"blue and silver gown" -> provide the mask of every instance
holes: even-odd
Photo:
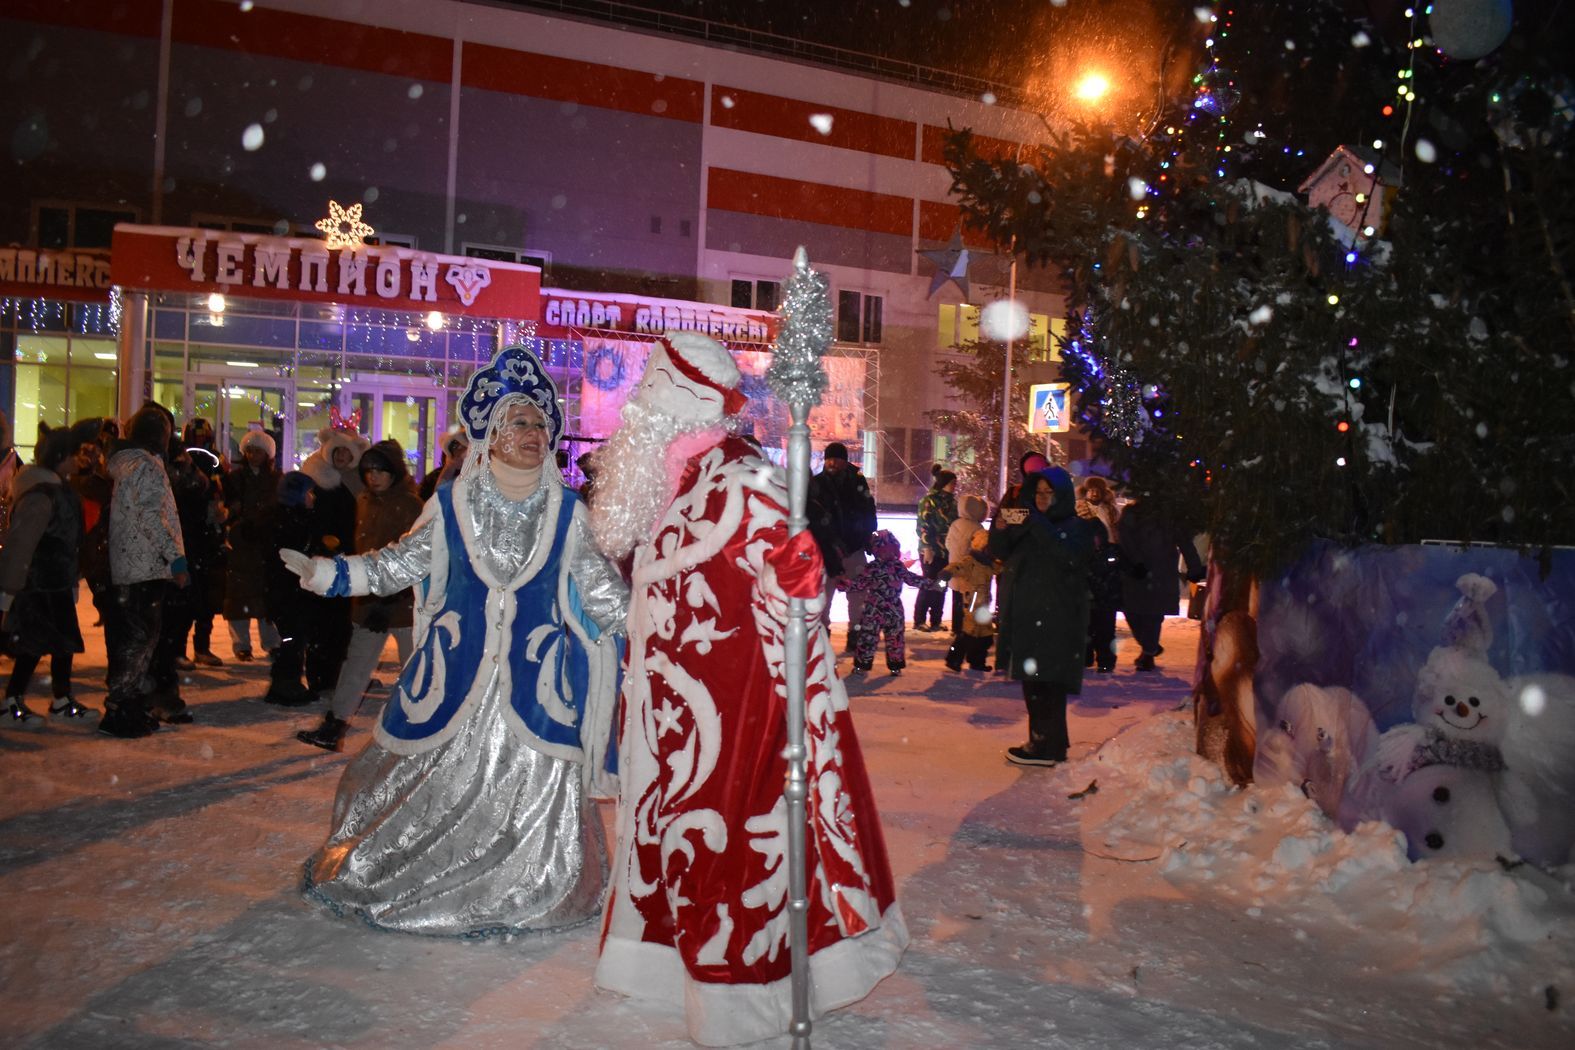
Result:
[[[390,594],[427,580],[418,616],[417,644],[371,743],[348,764],[338,789],[328,841],[307,863],[305,892],[340,913],[355,913],[377,928],[432,935],[478,935],[566,929],[597,917],[606,891],[608,866],[603,826],[588,797],[589,738],[582,753],[528,727],[543,721],[540,706],[589,735],[607,733],[616,694],[616,642],[626,614],[628,589],[592,542],[582,503],[548,474],[525,501],[508,501],[485,469],[434,497],[408,535],[380,551],[344,559],[352,593]],[[574,621],[585,650],[612,680],[595,680],[595,698],[540,695],[558,685],[570,693],[569,674],[545,667],[540,638],[551,629],[536,618]],[[473,618],[459,618],[456,575],[471,582]],[[552,590],[548,605],[529,606],[529,580]],[[536,686],[528,684],[527,659],[536,661]],[[440,703],[446,672],[452,704]],[[534,724],[525,709],[541,697]],[[468,648],[455,638],[467,626]]]

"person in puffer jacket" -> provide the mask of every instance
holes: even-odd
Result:
[[[352,634],[327,713],[318,728],[297,733],[300,741],[331,751],[342,750],[344,736],[374,673],[390,633],[394,637],[401,667],[410,658],[413,617],[412,590],[406,589],[390,596],[368,595],[351,598]],[[391,438],[373,444],[360,458],[359,471],[365,488],[357,498],[354,550],[366,552],[381,550],[409,532],[424,506],[409,470],[402,447]]]
[[[114,484],[111,506],[109,543],[112,593],[105,625],[108,666],[105,714],[98,729],[108,735],[133,739],[151,734],[161,722],[191,722],[183,700],[168,686],[176,680],[173,648],[159,646],[164,599],[172,586],[185,587],[189,582],[179,520],[164,461],[173,427],[170,415],[162,407],[148,402],[129,419],[126,442],[109,460],[108,471]]]

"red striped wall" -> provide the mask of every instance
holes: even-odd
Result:
[[[919,205],[919,238],[933,241],[949,241],[961,224],[961,209],[955,204],[920,200]],[[993,243],[984,234],[962,227],[963,243],[970,248],[993,249]]]
[[[113,4],[100,0],[6,0],[0,7],[0,17],[35,23],[101,31],[132,36],[158,38],[161,26],[161,0],[119,0]]]
[[[429,81],[448,81],[452,74],[452,40],[443,38],[269,9],[259,5],[244,13],[238,5],[214,0],[176,0],[171,34],[177,43],[263,55]]]
[[[460,77],[464,86],[576,103],[608,109],[697,123],[702,120],[704,85],[696,81],[474,43],[465,44]]]
[[[911,122],[730,87],[715,85],[712,90],[710,121],[713,126],[826,145],[911,160],[914,154],[917,125]],[[811,124],[810,117],[828,114],[832,119],[831,131],[824,135]]]
[[[803,221],[912,237],[912,200],[904,196],[895,196],[714,167],[708,171],[708,207],[788,220]]]
[[[921,158],[925,163],[941,165],[945,163],[944,144],[952,129],[925,124],[923,131]],[[1014,157],[1020,148],[1028,149],[1015,142],[976,133],[972,136],[975,149],[983,156],[989,159]]]

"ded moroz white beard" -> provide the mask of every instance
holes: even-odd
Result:
[[[590,527],[601,552],[616,560],[622,558],[648,538],[675,493],[684,463],[695,453],[702,451],[725,435],[725,425],[716,422],[702,423],[678,419],[630,400],[621,410],[623,425],[590,457],[596,482],[590,512]]]

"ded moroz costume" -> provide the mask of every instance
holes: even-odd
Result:
[[[605,837],[587,795],[611,789],[609,755],[618,669],[617,639],[628,600],[625,586],[591,541],[583,508],[550,463],[563,424],[555,387],[532,351],[515,345],[473,376],[459,409],[472,441],[460,476],[439,488],[407,535],[378,551],[331,559],[281,553],[308,588],[327,595],[393,594],[419,583],[414,649],[368,745],[348,766],[338,790],[328,841],[307,863],[306,892],[338,912],[355,912],[375,926],[414,933],[476,935],[567,929],[596,917],[604,897],[607,872]]]
[[[825,583],[819,553],[808,531],[788,540],[784,476],[747,441],[728,435],[725,421],[742,407],[737,367],[723,347],[698,333],[675,333],[660,342],[614,436],[603,446],[592,523],[602,550],[614,558],[635,549],[620,756],[619,842],[596,979],[600,987],[685,1007],[691,1038],[709,1046],[754,1041],[787,1031],[791,1018],[788,896],[784,654],[788,595],[818,599]],[[809,950],[812,1013],[858,1001],[895,968],[907,939],[861,754],[826,631],[813,624],[807,663]]]

